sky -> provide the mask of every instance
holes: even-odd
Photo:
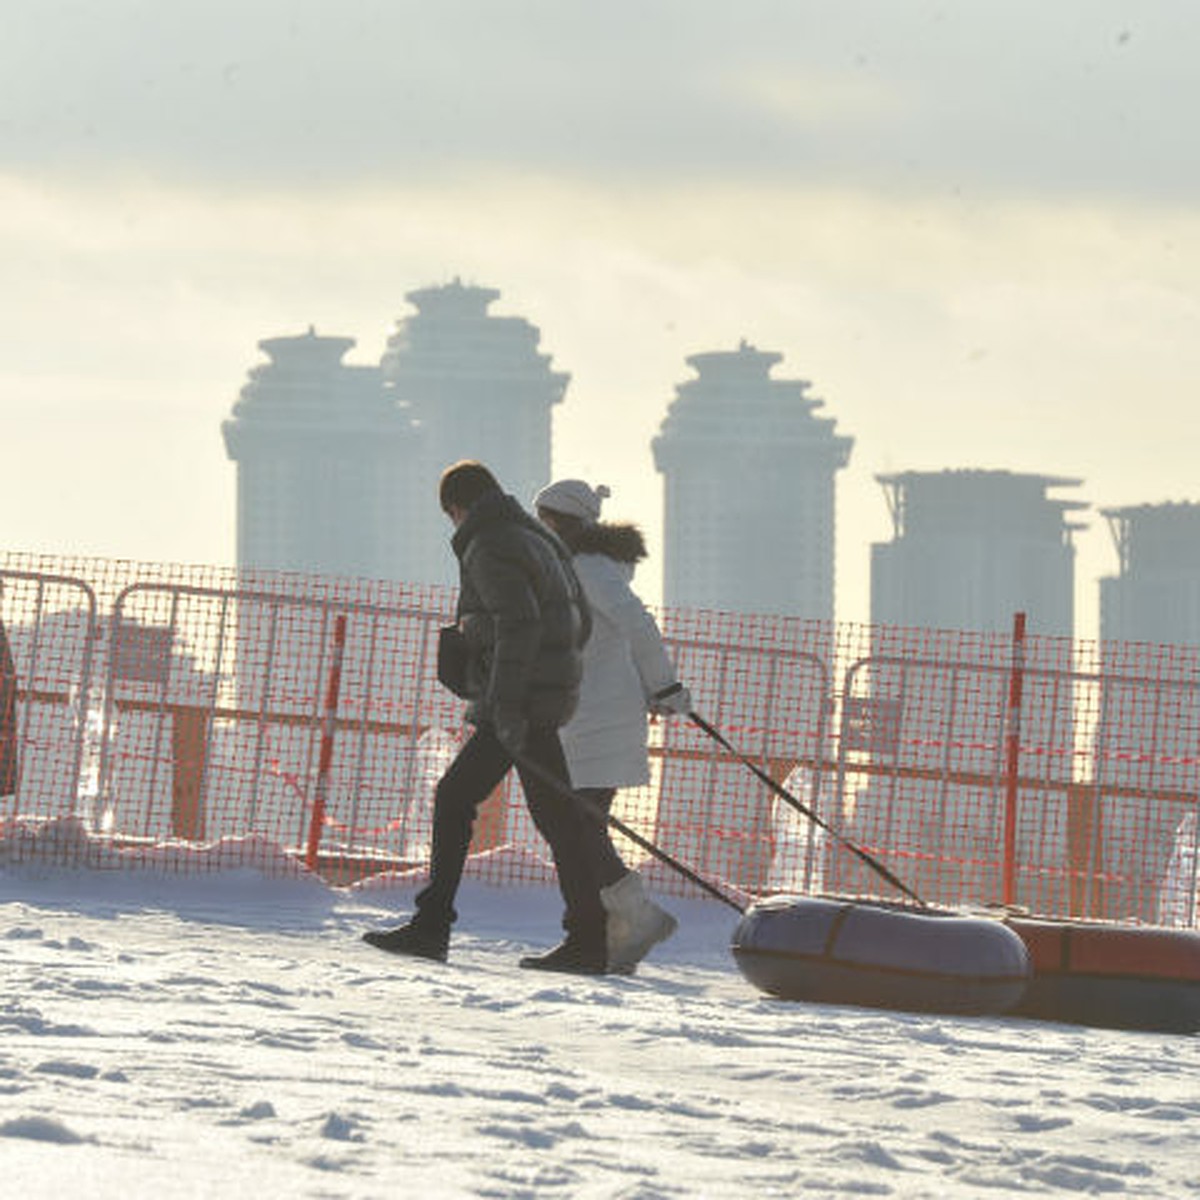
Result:
[[[555,414],[554,472],[610,485],[609,517],[638,519],[661,550],[661,490],[649,446],[693,354],[749,343],[784,355],[775,377],[806,380],[855,447],[839,482],[838,617],[867,620],[868,544],[891,536],[879,472],[969,467],[1006,468],[1081,480],[1066,493],[1093,506],[1078,537],[1077,631],[1095,636],[1096,578],[1117,568],[1101,507],[1200,498],[1195,480],[1192,400],[1200,375],[1200,165],[1189,134],[1200,91],[1194,60],[1200,13],[1190,0],[842,0],[748,0],[735,6],[708,0],[440,0],[206,0],[0,0],[0,283],[3,542],[13,549],[222,564],[234,561],[235,476],[219,434],[264,338],[316,330],[357,339],[347,361],[377,363],[413,289],[459,278],[501,290],[493,312],[527,317],[571,386]],[[642,592],[655,601],[657,572],[642,568]]]
[[[1001,1196],[1185,1196],[1197,1190],[1197,1038],[988,1017],[960,1017],[779,1001],[762,995],[741,976],[727,948],[736,914],[714,901],[670,900],[682,927],[630,977],[577,978],[519,970],[516,958],[553,940],[560,906],[549,887],[495,888],[467,879],[448,964],[395,959],[361,943],[362,930],[391,924],[411,908],[412,886],[391,881],[342,891],[290,871],[264,845],[260,861],[237,872],[97,871],[0,864],[0,1145],[8,1190],[24,1197],[298,1197],[324,1200],[411,1195],[528,1200],[667,1200],[672,1197],[893,1197],[905,1200],[979,1200]]]

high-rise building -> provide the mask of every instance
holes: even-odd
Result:
[[[735,351],[695,354],[686,360],[698,377],[680,384],[652,447],[657,469],[664,477],[664,600],[666,605],[832,619],[834,599],[835,475],[847,462],[854,439],[834,433],[835,420],[813,415],[824,401],[809,397],[807,381],[772,379],[769,372],[783,355],[759,350],[743,341]]]
[[[1095,737],[1089,865],[1096,884],[1091,908],[1099,915],[1191,924],[1195,916],[1197,843],[1196,797],[1200,792],[1200,533],[1200,503],[1162,503],[1104,509],[1118,555],[1118,575],[1100,579],[1100,705]]]
[[[842,713],[871,732],[867,737],[842,736],[848,771],[857,774],[860,791],[847,800],[844,814],[860,843],[880,848],[925,899],[953,904],[1013,900],[1041,912],[1062,912],[1068,901],[1069,828],[1076,764],[1072,677],[1074,559],[1072,511],[1087,505],[1051,497],[1049,489],[1077,484],[1077,480],[996,470],[944,471],[880,475],[893,516],[894,540],[871,547],[872,654],[847,670]],[[1018,710],[1011,709],[1014,672],[1021,671],[1024,697]],[[1015,614],[1023,612],[1030,638],[1017,644]],[[1007,829],[1012,831],[1014,853],[1006,855]],[[1008,756],[1011,746],[1018,749],[1015,773]]]
[[[481,459],[495,474],[504,488],[528,506],[534,493],[549,481],[551,469],[551,410],[563,397],[570,375],[550,369],[551,357],[539,352],[540,330],[522,317],[492,315],[487,309],[501,295],[497,290],[464,284],[458,278],[448,284],[414,290],[405,297],[418,311],[400,321],[380,362],[388,386],[415,421],[422,444],[414,482],[423,504],[415,530],[415,580],[452,583],[454,573],[445,530],[437,520],[436,481],[444,467],[463,458]]]
[[[1119,559],[1119,575],[1100,579],[1100,627],[1102,640],[1200,646],[1200,503],[1186,502],[1142,505],[1101,509],[1101,514],[1107,519]]]
[[[872,623],[985,632],[1008,632],[1015,612],[1026,611],[1031,629],[1041,634],[1072,636],[1074,605],[1074,531],[1081,527],[1067,519],[1069,511],[1088,507],[1084,502],[1053,498],[1047,493],[1053,488],[1078,485],[1080,480],[997,470],[948,470],[933,472],[914,471],[877,476],[886,491],[893,522],[894,540],[871,546],[871,617]]]
[[[258,343],[270,362],[253,367],[222,430],[228,455],[237,463],[237,561],[239,567],[390,579],[408,579],[413,525],[431,520],[428,501],[416,514],[413,487],[418,438],[411,418],[385,388],[379,367],[347,365],[341,359],[356,344],[352,338],[318,336],[312,328],[301,336],[268,338]]]

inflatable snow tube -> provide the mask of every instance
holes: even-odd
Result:
[[[773,897],[748,909],[735,929],[731,949],[744,976],[760,990],[785,999],[951,1014],[986,1015],[1007,1012],[1021,999],[1030,975],[1029,957],[1022,939],[998,920],[877,902],[825,897]]]
[[[1007,1012],[1024,994],[1031,961],[1020,937],[998,920],[872,901],[806,896],[775,896],[747,909],[733,933],[733,955],[747,980],[770,995],[825,1004],[856,1004],[868,1008],[899,1008],[910,1012],[985,1015]]]
[[[1200,935],[1197,931],[1012,917],[1005,921],[1026,943],[1034,974],[1023,997],[1010,1015],[1111,1028],[1184,1033],[1200,1031]]]

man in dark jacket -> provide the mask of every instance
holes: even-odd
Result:
[[[467,460],[445,469],[439,488],[441,506],[456,527],[451,544],[461,567],[457,622],[468,646],[467,689],[470,701],[466,719],[476,728],[436,786],[429,885],[416,897],[416,913],[406,926],[364,934],[366,942],[390,952],[440,960],[447,958],[450,928],[456,917],[454,902],[466,860],[476,811],[515,764],[533,821],[550,845],[565,906],[566,939],[548,953],[521,959],[522,967],[599,975],[607,970],[604,911],[594,867],[601,827],[549,781],[570,782],[557,730],[575,711],[582,672],[581,649],[591,631],[591,615],[565,546],[502,490],[487,467]]]

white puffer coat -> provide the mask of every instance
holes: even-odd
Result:
[[[633,563],[616,560],[605,553],[576,553],[573,562],[592,611],[593,631],[583,650],[583,678],[576,714],[559,730],[573,785],[579,788],[617,788],[640,785],[650,781],[647,746],[648,698],[678,679],[655,620],[631,588]]]

